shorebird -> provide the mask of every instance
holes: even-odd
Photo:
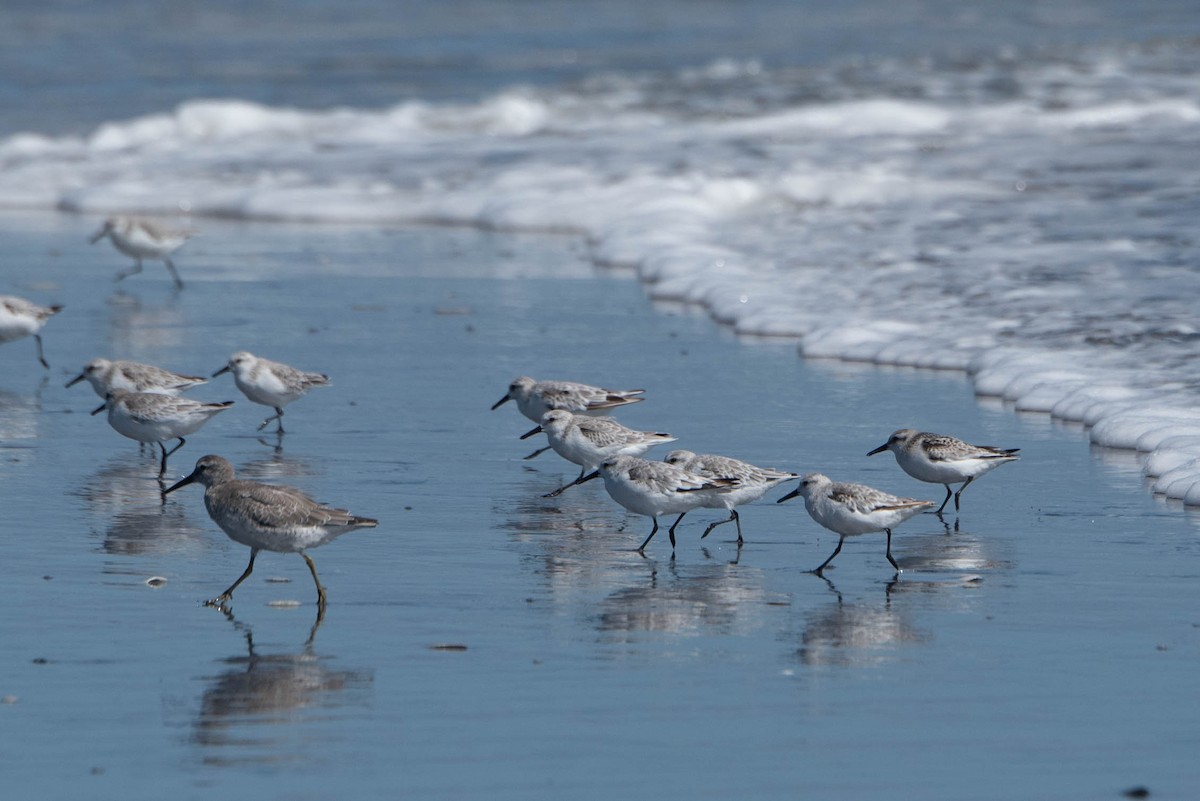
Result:
[[[577,415],[565,410],[550,410],[542,416],[540,425],[520,437],[525,439],[541,432],[546,433],[551,449],[567,460],[582,467],[577,479],[542,497],[554,497],[580,482],[586,474],[593,471],[608,457],[619,455],[640,456],[654,446],[671,442],[677,439],[669,434],[634,430],[624,426],[611,418]]]
[[[195,234],[191,231],[167,228],[157,222],[142,218],[126,216],[115,216],[107,219],[99,229],[90,238],[90,243],[94,244],[107,236],[118,251],[135,259],[134,267],[118,273],[115,280],[119,281],[142,271],[142,261],[147,258],[163,261],[170,272],[178,289],[184,286],[169,256]]]
[[[251,548],[250,560],[243,574],[219,596],[208,601],[205,605],[221,607],[232,598],[233,592],[252,572],[259,550],[300,554],[307,564],[318,592],[318,605],[322,610],[326,603],[326,593],[318,577],[314,561],[305,551],[328,543],[341,535],[360,528],[375,528],[378,520],[352,515],[348,511],[319,504],[298,489],[237,479],[231,463],[218,455],[205,455],[198,460],[192,473],[164,491],[163,496],[192,483],[200,483],[205,487],[204,500],[209,516],[232,540]]]
[[[262,431],[272,420],[277,421],[277,434],[285,433],[282,427],[283,407],[302,397],[313,387],[330,385],[329,378],[325,374],[301,371],[288,365],[262,358],[245,351],[233,353],[226,365],[212,374],[213,378],[232,370],[236,385],[250,401],[275,408],[276,415],[266,418],[257,428]]]
[[[726,478],[710,479],[690,473],[677,466],[661,462],[648,461],[635,456],[616,456],[605,459],[596,471],[578,482],[582,483],[597,477],[603,477],[606,489],[613,500],[631,512],[652,517],[653,527],[649,535],[636,550],[640,555],[660,528],[656,517],[662,514],[680,514],[668,531],[673,550],[675,545],[675,529],[686,513],[705,504],[711,494],[731,491],[738,483],[737,479]]]
[[[157,443],[161,449],[160,476],[166,473],[166,459],[186,443],[185,436],[196,431],[215,415],[233,405],[233,402],[202,403],[181,397],[151,392],[132,392],[115,388],[108,393],[104,404],[91,413],[96,414],[106,409],[108,422],[118,433],[140,442]],[[163,442],[178,438],[178,444],[168,452]]]
[[[40,306],[20,297],[4,295],[0,295],[0,344],[31,336],[35,339],[38,359],[45,369],[49,369],[49,365],[44,357],[41,337],[39,332],[49,318],[63,309],[63,305]]]
[[[821,525],[839,534],[839,542],[832,554],[812,572],[819,576],[841,550],[845,537],[884,530],[887,536],[886,558],[898,573],[900,568],[890,552],[892,528],[933,505],[933,502],[899,497],[862,484],[834,482],[822,473],[812,473],[804,475],[798,488],[776,501],[781,503],[797,496],[803,496],[806,509],[812,518]]]
[[[548,411],[559,409],[579,414],[592,415],[607,415],[615,408],[643,401],[644,389],[622,390],[613,390],[575,382],[551,380],[541,382],[523,375],[511,383],[506,394],[490,408],[494,410],[510,400],[514,400],[520,412],[535,423],[540,423],[542,416]],[[548,450],[548,446],[535,451],[524,458],[531,459]]]
[[[868,456],[888,450],[893,452],[898,464],[909,475],[924,482],[944,484],[947,495],[935,513],[941,514],[953,493],[956,510],[959,511],[961,494],[972,481],[1004,463],[1017,460],[1019,449],[1001,449],[989,446],[972,445],[954,437],[907,429],[901,429],[894,432],[885,444],[869,452]],[[963,482],[957,493],[953,492],[950,485]]]
[[[690,473],[712,479],[737,479],[738,485],[727,492],[709,494],[703,506],[707,508],[723,508],[730,512],[730,518],[710,523],[700,538],[705,539],[716,527],[731,522],[735,522],[738,534],[737,543],[740,547],[743,543],[740,519],[736,507],[759,499],[770,489],[788,480],[799,478],[799,474],[761,467],[729,457],[711,454],[696,454],[687,450],[674,450],[664,458],[664,462],[678,466]]]
[[[177,373],[152,365],[130,361],[95,358],[86,364],[80,373],[64,385],[70,387],[86,379],[99,397],[104,398],[112,389],[122,389],[133,392],[155,392],[174,395],[207,382],[205,378]]]

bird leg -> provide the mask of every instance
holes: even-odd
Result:
[[[49,369],[49,364],[45,359],[43,353],[43,343],[40,334],[34,334],[34,337],[36,344],[38,359],[45,369]]]
[[[844,540],[844,536],[841,536],[835,549],[831,555],[817,568],[810,572],[823,577],[823,571],[836,556],[840,553]]]
[[[941,514],[945,508],[951,497],[953,493],[949,485],[945,485],[947,492],[942,504],[933,514]]]
[[[675,542],[675,529],[686,514],[686,512],[680,514],[674,523],[669,527],[669,536],[672,548],[674,552]]]
[[[164,475],[166,471],[166,462],[168,457],[182,447],[186,441],[183,437],[179,437],[179,443],[168,452],[161,441],[158,443],[162,452],[162,456],[160,464],[160,476]]]
[[[972,483],[974,476],[967,479],[954,496],[955,506],[955,511],[959,511],[960,499],[962,492]]]
[[[183,289],[183,283],[172,262],[168,257],[164,256],[161,258],[169,270],[174,280],[177,289]]]
[[[742,538],[740,530],[740,522],[736,510],[730,510],[731,514],[729,518],[710,523],[702,535],[701,539],[705,538],[717,527],[732,521],[738,522],[738,530],[739,534],[738,539],[738,544],[742,544]]]
[[[251,548],[250,560],[244,572],[233,584],[217,597],[205,602],[205,606],[223,607],[226,602],[231,600],[233,591],[249,576],[251,575],[259,549],[255,548]]]
[[[581,469],[579,476],[573,481],[553,491],[542,496],[544,498],[549,498],[556,497],[569,488],[577,485],[583,482],[586,473],[586,469]]]
[[[892,533],[890,529],[885,529],[887,537],[886,556],[888,560],[897,572],[897,573],[901,572],[901,568],[891,554],[891,543]]]
[[[274,407],[276,414],[266,419],[255,429],[260,431],[268,425],[273,420],[279,421],[278,422],[276,433],[279,434],[285,433],[282,427],[282,422],[283,410],[279,407]]]
[[[142,259],[136,258],[134,267],[128,270],[118,272],[114,280],[115,281],[120,281],[130,276],[140,273],[142,270]]]
[[[646,545],[650,542],[657,532],[659,528],[656,516],[652,518],[653,522],[653,526],[652,530],[648,536],[638,548],[636,549],[638,553],[642,554]]]
[[[303,551],[299,551],[300,555],[304,558],[309,568],[318,592],[318,605],[319,609],[323,610],[326,604],[326,595],[324,587],[320,583],[316,570],[314,561]]]

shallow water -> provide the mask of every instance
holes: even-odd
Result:
[[[793,340],[740,340],[683,307],[651,306],[634,280],[589,268],[584,247],[569,237],[506,236],[459,230],[210,224],[176,259],[188,287],[176,295],[160,265],[115,287],[110,278],[125,262],[112,249],[85,245],[88,226],[74,216],[14,215],[1,220],[11,264],[2,290],[68,306],[43,332],[52,369],[45,378],[28,340],[0,347],[0,494],[6,514],[4,574],[13,608],[0,625],[0,777],[13,797],[255,797],[610,798],[617,794],[699,798],[770,797],[1105,798],[1143,784],[1158,798],[1189,798],[1200,778],[1195,762],[1200,614],[1194,591],[1200,546],[1190,517],[1145,493],[1136,460],[1090,450],[1077,431],[975,400],[965,376],[798,360]],[[684,446],[940,500],[942,490],[904,477],[890,455],[864,456],[902,424],[957,433],[976,441],[1022,449],[1023,458],[971,486],[959,517],[920,516],[898,528],[893,549],[905,572],[894,582],[877,536],[850,540],[824,581],[808,573],[836,544],[796,503],[774,505],[782,490],[742,512],[747,545],[738,553],[728,527],[697,541],[716,511],[696,511],[681,526],[674,560],[664,535],[636,555],[649,521],[623,514],[596,481],[549,501],[539,497],[577,472],[552,454],[523,462],[532,442],[515,439],[532,426],[509,405],[487,411],[516,374],[645,387],[648,399],[620,416],[629,425],[671,431]],[[248,555],[207,520],[198,488],[159,499],[155,459],[87,413],[99,401],[86,385],[62,386],[88,359],[105,353],[207,374],[241,347],[332,376],[333,384],[288,407],[283,441],[253,432],[267,410],[244,401],[226,376],[190,393],[199,400],[238,400],[170,459],[172,478],[210,451],[229,457],[246,476],[291,484],[382,522],[313,552],[331,603],[316,632],[314,592],[302,559],[267,553],[236,595],[231,619],[200,605],[240,574]]]

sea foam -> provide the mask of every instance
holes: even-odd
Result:
[[[977,394],[1085,426],[1095,445],[1141,450],[1157,492],[1200,503],[1199,335],[1194,319],[1200,296],[1189,236],[1200,205],[1187,187],[1200,183],[1194,85],[1200,78],[1200,47],[1193,42],[1160,49],[1083,50],[1062,61],[1045,54],[905,72],[904,92],[882,67],[876,85],[864,79],[723,63],[664,79],[612,78],[558,90],[514,88],[474,103],[445,104],[405,101],[390,108],[308,111],[219,99],[189,101],[170,112],[104,124],[86,136],[15,135],[0,141],[0,206],[56,208],[92,217],[117,212],[385,224],[437,223],[580,236],[598,266],[632,269],[653,298],[698,305],[743,335],[796,337],[803,356],[966,372]],[[799,90],[807,81],[822,86],[826,97]],[[761,108],[743,102],[748,87]]]

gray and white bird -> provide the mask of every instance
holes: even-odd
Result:
[[[186,443],[185,436],[195,432],[217,414],[232,406],[234,402],[204,403],[181,397],[151,392],[132,392],[115,388],[108,393],[104,404],[91,413],[96,414],[107,409],[107,419],[112,428],[124,436],[144,443],[157,443],[161,449],[160,476],[166,473],[166,459]],[[178,438],[178,444],[168,452],[163,442]]]
[[[135,260],[134,267],[118,273],[115,280],[119,281],[141,272],[143,259],[161,260],[171,273],[177,288],[183,288],[183,283],[169,255],[177,250],[190,238],[195,235],[192,231],[167,227],[156,221],[130,216],[115,216],[107,219],[99,229],[90,238],[90,243],[94,244],[107,236],[117,250]]]
[[[960,510],[960,495],[975,479],[1005,463],[1019,459],[1019,449],[1003,449],[990,446],[971,445],[955,437],[907,429],[900,429],[891,434],[887,442],[869,452],[868,456],[891,450],[898,464],[908,475],[925,482],[943,484],[946,488],[946,496],[936,513],[941,514],[953,493],[956,511]],[[959,483],[963,484],[955,494],[949,485]]]
[[[613,409],[643,401],[644,389],[614,390],[568,381],[537,381],[529,377],[519,377],[511,383],[507,393],[491,407],[494,411],[509,400],[514,400],[520,412],[535,423],[540,421],[546,411],[560,409],[579,414],[602,415],[610,413]]]
[[[329,377],[323,373],[305,372],[285,364],[258,357],[248,352],[240,351],[232,354],[227,364],[212,374],[212,378],[228,372],[233,373],[236,386],[253,402],[275,408],[276,415],[266,418],[257,428],[262,431],[272,420],[277,421],[277,434],[285,433],[282,427],[283,407],[304,396],[311,388],[330,385]]]
[[[511,383],[506,394],[490,408],[494,410],[510,400],[514,400],[520,413],[538,424],[546,411],[561,410],[593,416],[610,414],[613,409],[643,401],[639,395],[644,394],[644,389],[622,390],[613,390],[575,382],[553,380],[539,381],[523,375]],[[549,445],[533,452],[524,458],[531,459],[548,450]]]
[[[730,517],[711,523],[700,538],[705,539],[716,527],[731,522],[735,522],[738,534],[737,543],[740,547],[744,542],[736,507],[759,499],[772,488],[792,479],[799,478],[799,474],[758,466],[726,456],[711,454],[697,454],[683,449],[672,451],[665,456],[664,462],[678,466],[690,473],[711,479],[730,478],[737,479],[738,485],[729,491],[708,495],[704,508],[723,508],[730,512]]]
[[[20,297],[0,294],[0,344],[31,336],[35,339],[38,361],[48,370],[49,366],[44,357],[40,331],[48,319],[63,309],[63,305],[40,306]]]
[[[587,473],[593,471],[608,457],[619,455],[640,456],[651,448],[678,439],[669,434],[631,429],[610,418],[592,417],[563,410],[550,410],[543,415],[539,426],[521,436],[522,440],[544,431],[552,449],[565,459],[581,467],[580,475],[574,480],[543,497],[555,497],[568,488],[579,483]]]
[[[133,392],[153,392],[174,395],[208,382],[206,378],[177,373],[152,365],[132,361],[95,358],[87,363],[79,374],[66,383],[67,388],[86,379],[99,397],[104,398],[111,390],[121,389]]]
[[[933,506],[933,502],[901,497],[861,484],[836,482],[819,473],[811,473],[802,477],[800,487],[779,499],[778,504],[798,496],[803,496],[806,509],[812,518],[821,525],[839,534],[839,542],[832,554],[812,572],[821,576],[825,568],[839,553],[846,537],[881,531],[887,534],[886,558],[897,572],[901,570],[891,553],[892,528],[919,513]]]
[[[232,540],[251,548],[250,560],[243,574],[221,594],[205,603],[219,608],[232,599],[233,592],[252,572],[257,555],[261,550],[300,554],[307,564],[318,592],[318,607],[323,610],[326,604],[326,592],[318,577],[314,562],[306,551],[326,544],[340,536],[357,529],[378,527],[378,520],[354,515],[345,510],[320,504],[298,489],[235,478],[235,470],[228,460],[216,455],[205,455],[198,460],[192,473],[164,491],[164,496],[192,483],[200,483],[205,487],[204,502],[210,517]]]
[[[653,518],[653,529],[636,551],[641,554],[659,529],[657,517],[663,514],[676,514],[680,515],[668,529],[673,550],[675,545],[674,530],[688,512],[706,504],[710,495],[732,491],[739,484],[736,478],[709,479],[689,472],[677,466],[663,462],[649,461],[633,456],[614,456],[602,461],[597,471],[582,479],[579,483],[603,476],[606,489],[612,499],[629,511]]]

